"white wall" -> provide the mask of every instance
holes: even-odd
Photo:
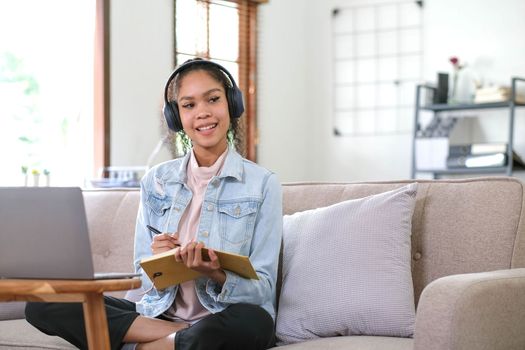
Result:
[[[261,6],[259,97],[259,126],[262,133],[258,150],[260,163],[278,173],[283,181],[309,180],[338,181],[384,180],[406,178],[410,177],[411,134],[392,136],[368,137],[335,137],[332,132],[331,67],[331,10],[335,7],[356,4],[364,1],[344,0],[278,0]],[[504,0],[496,2],[489,0],[426,0],[424,9],[425,77],[427,81],[434,81],[437,70],[449,70],[448,58],[456,54],[477,67],[484,68],[488,78],[496,82],[508,82],[511,75],[525,76],[525,66],[521,63],[525,54],[525,41],[521,40],[519,34],[525,32],[525,21],[521,20],[525,10],[525,2],[518,0]],[[485,128],[485,133],[495,129],[501,129],[501,120],[495,119],[496,127],[490,126]],[[524,135],[522,123],[518,120],[515,136]]]
[[[258,149],[258,163],[271,169],[279,174],[282,181],[297,181],[312,178],[312,174],[319,145],[314,141],[312,121],[316,118],[311,108],[316,104],[310,100],[311,79],[307,73],[310,66],[308,55],[310,50],[305,32],[307,28],[305,18],[308,12],[303,0],[289,0],[287,1],[270,1],[271,5],[260,5],[259,28],[258,73],[258,123],[260,142]],[[291,16],[290,8],[297,8]]]
[[[115,166],[141,166],[146,164],[147,159],[161,137],[160,126],[163,91],[164,85],[173,68],[173,18],[172,0],[143,1],[139,0],[112,0],[110,11],[111,28],[110,33],[111,105],[110,109],[111,123],[110,128],[111,134],[110,165]],[[167,151],[159,156],[157,160],[167,159]]]

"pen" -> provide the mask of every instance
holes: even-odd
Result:
[[[149,230],[153,233],[157,234],[161,234],[162,232],[155,228],[149,225],[146,225]]]
[[[152,232],[157,235],[162,233],[161,231],[149,225],[146,225],[147,228]],[[180,247],[182,245],[178,244],[175,244],[176,247]]]

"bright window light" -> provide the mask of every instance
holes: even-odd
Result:
[[[0,2],[0,186],[34,185],[34,173],[39,174],[39,185],[61,186],[82,186],[93,173],[93,71],[95,20],[95,0],[19,0]],[[27,178],[23,173],[24,168],[27,172]]]

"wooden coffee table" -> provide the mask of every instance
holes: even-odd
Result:
[[[89,349],[98,350],[110,349],[110,343],[106,315],[103,298],[103,292],[128,290],[137,288],[141,286],[141,281],[137,278],[130,279],[100,280],[42,280],[20,279],[0,279],[0,301],[26,301],[49,302],[80,302],[83,304],[84,318]]]

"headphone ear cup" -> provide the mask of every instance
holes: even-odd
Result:
[[[168,126],[172,131],[177,132],[182,130],[182,123],[181,123],[177,105],[175,102],[171,101],[172,102],[165,103],[163,109],[163,113],[166,120]]]
[[[244,106],[242,93],[240,89],[236,86],[233,87],[228,89],[227,94],[228,103],[230,110],[230,114],[232,118],[240,118],[244,111]]]

